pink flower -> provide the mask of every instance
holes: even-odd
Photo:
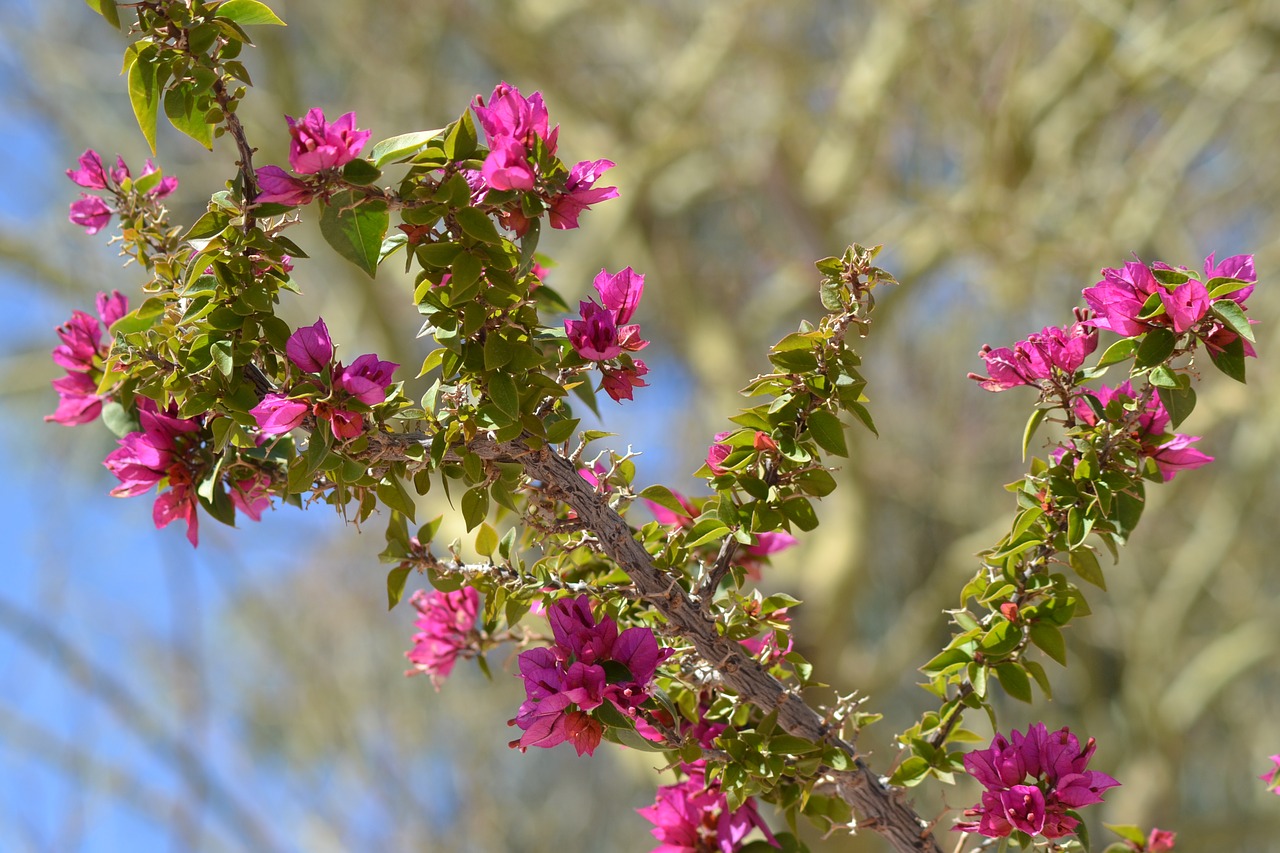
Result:
[[[139,420],[143,430],[128,434],[117,443],[121,446],[106,457],[104,464],[122,483],[111,491],[112,496],[127,497],[143,493],[167,478],[169,490],[158,495],[153,507],[153,521],[159,529],[178,519],[187,521],[189,541],[195,546],[198,540],[197,499],[191,472],[186,460],[187,438],[201,429],[200,421],[193,419],[181,419],[172,414],[149,409],[140,404]]]
[[[613,313],[615,323],[621,327],[631,319],[642,296],[644,288],[644,275],[637,273],[629,266],[614,274],[610,274],[604,268],[594,277],[593,286],[599,294],[603,305]]]
[[[1200,437],[1176,434],[1169,440],[1166,431],[1171,418],[1158,396],[1150,395],[1144,410],[1139,415],[1132,436],[1140,445],[1142,455],[1153,459],[1166,482],[1172,479],[1179,471],[1197,468],[1213,461],[1213,457],[1189,446]],[[1093,395],[1103,408],[1116,401],[1126,405],[1134,401],[1134,391],[1127,381],[1114,388],[1103,386]],[[1076,399],[1075,413],[1085,424],[1096,425],[1097,419],[1092,408],[1082,399]]]
[[[618,344],[618,330],[612,312],[590,300],[580,301],[580,320],[564,320],[566,334],[574,350],[583,358],[593,361],[602,361],[614,358],[621,354],[622,348]]]
[[[170,176],[168,177],[162,177],[158,183],[147,191],[158,200],[166,197],[176,190],[178,183],[177,177]],[[148,159],[145,162],[143,171],[140,177],[145,177],[156,172],[157,169],[152,161]]]
[[[1147,453],[1154,461],[1165,482],[1172,480],[1179,471],[1197,468],[1212,462],[1214,458],[1190,446],[1192,442],[1198,441],[1200,437],[1178,434],[1170,441]]]
[[[727,432],[722,432],[715,435],[715,443],[711,444],[705,458],[705,462],[715,476],[723,475],[729,472],[723,466],[724,462],[732,452],[732,448],[728,444],[720,443],[731,433]]]
[[[287,433],[300,425],[310,410],[310,406],[306,403],[289,399],[281,394],[267,394],[262,401],[249,412],[255,417],[262,436],[272,436]]]
[[[1146,849],[1147,853],[1165,853],[1174,849],[1176,837],[1176,833],[1169,831],[1156,828],[1153,828],[1147,841]]]
[[[297,178],[291,176],[278,166],[270,165],[257,168],[256,177],[259,191],[254,200],[255,204],[275,203],[291,206],[306,205],[313,199],[315,192],[309,184]]]
[[[80,186],[92,189],[107,189],[107,178],[100,155],[94,149],[87,149],[78,159],[80,170],[66,170],[67,177]]]
[[[1176,287],[1172,293],[1162,288],[1157,291],[1176,333],[1181,334],[1194,326],[1209,311],[1210,301],[1205,285],[1193,278]]]
[[[96,393],[97,385],[88,374],[77,372],[69,372],[66,376],[52,381],[52,385],[59,395],[59,404],[54,413],[44,416],[46,422],[56,422],[66,426],[72,426],[91,422],[101,414],[102,400]]]
[[[592,753],[599,743],[600,727],[588,713],[608,700],[620,711],[631,714],[648,699],[648,688],[658,665],[672,653],[670,649],[660,649],[651,629],[636,626],[619,633],[616,622],[606,615],[597,622],[591,611],[589,599],[585,596],[555,601],[546,610],[555,641],[551,647],[530,649],[519,656],[520,677],[525,680],[526,698],[512,722],[525,733],[510,745],[524,750],[531,746],[549,748],[569,740],[579,755]]]
[[[198,531],[197,496],[188,471],[182,464],[178,463],[171,467],[168,473],[170,489],[158,495],[153,505],[153,523],[157,529],[162,529],[178,519],[187,523],[187,538],[193,547],[198,546]]]
[[[1126,337],[1131,337],[1145,332],[1149,324],[1138,319],[1142,306],[1151,294],[1163,289],[1155,279],[1150,269],[1139,261],[1125,263],[1123,269],[1102,269],[1103,280],[1083,291],[1084,298],[1096,315],[1090,322],[1096,328],[1107,329]]]
[[[318,419],[328,422],[335,438],[342,439],[350,439],[360,436],[364,430],[364,419],[362,414],[330,406],[319,402],[315,407],[315,412]]]
[[[82,193],[80,199],[71,203],[70,208],[69,221],[85,229],[86,234],[91,235],[95,234],[108,224],[114,211],[100,198]]]
[[[1023,385],[1042,387],[1042,381],[1053,379],[1057,374],[1072,375],[1097,346],[1097,332],[1081,320],[1064,328],[1047,327],[1014,345],[1013,349],[983,347],[978,354],[986,361],[989,377],[971,373],[968,377],[979,381],[983,389],[996,392]]]
[[[260,522],[262,512],[270,507],[271,499],[271,477],[260,471],[247,478],[236,480],[230,490],[230,499],[235,508],[256,522]]]
[[[600,160],[579,162],[572,168],[563,193],[558,194],[550,199],[550,226],[559,229],[570,229],[578,227],[578,217],[593,204],[618,197],[617,187],[594,187],[595,182],[599,180],[603,173],[615,165],[612,161],[601,159]]]
[[[572,346],[584,358],[594,361],[603,361],[617,357],[623,350],[638,351],[649,344],[639,337],[639,326],[627,324],[633,314],[643,293],[644,276],[627,267],[615,274],[609,274],[604,268],[595,277],[593,285],[601,297],[602,306],[591,300],[580,302],[580,320],[565,320],[566,333]],[[625,393],[625,399],[631,399],[630,393]]]
[[[1243,286],[1238,290],[1224,294],[1243,307],[1244,302],[1253,291],[1256,280],[1256,273],[1253,255],[1237,255],[1225,258],[1220,262],[1215,262],[1215,253],[1211,253],[1204,261],[1204,271],[1206,282],[1216,278],[1233,278],[1248,283],[1248,286]]]
[[[477,95],[472,107],[482,126],[491,150],[503,139],[511,139],[530,152],[538,139],[544,140],[548,153],[555,154],[559,127],[549,131],[549,116],[540,93],[535,92],[527,98],[523,97],[517,88],[501,82],[494,89],[486,106],[482,97]]]
[[[730,812],[726,797],[720,790],[718,781],[706,782],[704,768],[687,764],[680,767],[689,776],[679,784],[659,787],[654,805],[636,811],[655,826],[650,832],[660,843],[652,853],[707,853],[711,851],[730,853],[738,849],[746,836],[754,829],[760,829],[769,843],[777,848],[776,839],[758,813],[754,799],[750,798],[736,810]]]
[[[331,362],[333,355],[333,345],[325,322],[320,317],[315,324],[297,329],[289,338],[286,344],[286,355],[300,370],[310,373],[318,373]]]
[[[355,129],[355,112],[348,112],[332,123],[326,122],[323,111],[313,107],[300,121],[286,115],[291,139],[289,161],[294,172],[301,174],[311,174],[340,167],[356,158],[371,135],[371,131]]]
[[[989,749],[968,752],[963,758],[966,770],[986,788],[979,805],[964,811],[965,818],[979,818],[958,823],[953,829],[966,832],[976,832],[988,837],[1004,837],[1016,830],[1049,838],[1059,838],[1071,833],[1079,822],[1067,811],[1102,801],[1101,792],[1120,784],[1106,774],[1085,769],[1095,747],[1092,739],[1082,748],[1077,738],[1066,727],[1050,734],[1042,722],[1029,727],[1025,736],[1015,730],[1008,739],[997,733]]]
[[[417,590],[410,599],[412,605],[419,611],[414,624],[420,631],[413,636],[413,648],[404,654],[414,666],[405,675],[427,674],[437,690],[451,671],[459,654],[475,648],[474,628],[479,608],[479,594],[469,586],[456,591],[448,592]]]
[[[482,169],[482,175],[488,187],[495,190],[511,190],[528,191],[534,189],[537,176],[530,164],[525,149],[518,143],[513,140],[504,138],[498,141],[485,159]]]
[[[93,369],[93,358],[104,355],[101,327],[96,319],[82,311],[76,310],[69,321],[55,330],[62,343],[53,349],[52,358],[55,363],[69,371],[87,372]]]
[[[1273,762],[1273,767],[1258,778],[1267,783],[1268,790],[1280,796],[1280,754],[1269,756],[1269,760]]]
[[[633,399],[632,389],[636,387],[647,387],[647,383],[640,378],[648,373],[648,367],[643,360],[635,359],[630,366],[618,368],[602,367],[602,387],[609,396],[616,402]]]
[[[95,306],[104,326],[108,328],[128,312],[128,299],[114,289],[109,295],[100,291],[95,298]]]
[[[359,401],[370,406],[384,402],[386,398],[386,391],[392,380],[394,371],[399,364],[380,360],[373,354],[360,355],[349,367],[342,368],[339,364],[334,382],[335,388],[340,388]]]

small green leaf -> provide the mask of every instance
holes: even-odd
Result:
[[[350,191],[342,191],[334,194],[328,204],[323,204],[320,225],[321,233],[332,248],[372,277],[376,275],[381,246],[389,224],[389,215],[386,203],[378,200],[364,201]]]
[[[153,155],[156,153],[156,129],[161,97],[161,81],[157,79],[156,51],[148,49],[138,52],[128,70],[128,91],[135,117]]]
[[[386,585],[388,600],[388,610],[394,609],[402,597],[411,568],[408,564],[392,568],[387,575]]]
[[[784,515],[803,531],[808,532],[818,527],[819,521],[811,504],[806,498],[797,497],[788,500],[779,507]]]
[[[485,522],[481,524],[476,537],[475,547],[478,554],[488,557],[492,555],[497,548],[499,543],[499,538],[495,529],[489,523]]]
[[[115,0],[85,0],[88,7],[99,14],[109,23],[114,27],[120,29],[120,21],[116,5]]]
[[[498,233],[494,224],[487,214],[473,207],[465,207],[457,210],[454,215],[465,234],[483,243],[494,244],[501,242],[501,238]]]
[[[1172,330],[1161,327],[1149,329],[1138,348],[1136,355],[1136,363],[1138,367],[1152,367],[1166,360],[1174,351],[1177,337]]]
[[[486,486],[477,486],[465,491],[461,501],[461,509],[468,532],[483,522],[488,513],[489,505],[489,498]]]
[[[929,763],[922,757],[913,755],[902,762],[891,776],[889,782],[891,786],[911,787],[920,783],[926,778],[929,770]]]
[[[425,148],[430,141],[443,133],[445,129],[413,132],[396,136],[379,142],[373,147],[369,154],[374,166],[380,169],[391,163],[412,157]]]
[[[1043,421],[1048,413],[1047,409],[1035,408],[1031,414],[1025,426],[1022,441],[1022,461],[1025,462],[1029,445],[1038,427]]]
[[[660,485],[654,485],[644,489],[639,493],[639,497],[657,504],[679,515],[688,517],[689,509],[682,505],[675,495],[667,487]]]
[[[214,363],[220,373],[226,377],[230,377],[234,369],[233,346],[231,341],[225,340],[214,341],[210,346],[210,352]]]
[[[848,457],[848,450],[844,434],[844,426],[835,415],[823,409],[818,409],[811,413],[808,420],[809,430],[815,441],[827,452],[842,457]]]
[[[1038,621],[1031,625],[1029,631],[1032,642],[1043,651],[1060,664],[1065,666],[1067,662],[1065,643],[1060,630],[1054,625],[1048,622]]]
[[[689,532],[686,543],[687,547],[692,548],[714,540],[723,539],[729,532],[729,527],[717,518],[701,518]]]
[[[1100,358],[1096,366],[1098,368],[1106,367],[1126,360],[1132,356],[1138,347],[1135,340],[1131,338],[1123,338],[1110,345]]]
[[[1209,354],[1214,365],[1222,372],[1231,378],[1241,383],[1246,383],[1246,367],[1243,341],[1238,337],[1230,343],[1218,349],[1210,349]]]
[[[1212,304],[1211,309],[1213,314],[1223,321],[1230,329],[1243,338],[1251,342],[1256,342],[1248,319],[1244,312],[1237,303],[1230,299],[1220,299]]]
[[[1104,822],[1103,826],[1114,833],[1139,845],[1145,845],[1147,838],[1142,829],[1137,826],[1131,825],[1119,825],[1109,824]]]
[[[1171,429],[1176,429],[1194,409],[1196,402],[1195,390],[1188,386],[1182,389],[1173,389],[1161,386],[1156,389],[1159,397],[1169,414],[1170,420],[1169,425]]]
[[[1079,548],[1070,552],[1069,557],[1070,564],[1080,578],[1104,590],[1106,589],[1104,576],[1095,554],[1090,548]]]
[[[166,116],[175,128],[187,135],[207,149],[212,150],[213,131],[214,126],[206,122],[204,117],[206,111],[198,107],[197,87],[193,84],[179,83],[170,88],[164,95],[163,103]]]
[[[1027,703],[1031,703],[1032,697],[1030,682],[1025,672],[1020,665],[1013,663],[1006,663],[995,666],[995,672],[998,680],[1004,689],[1011,697]]]
[[[388,507],[399,512],[412,522],[415,518],[416,505],[396,475],[389,473],[384,480],[377,485],[376,492],[379,500]]]
[[[490,374],[488,386],[491,400],[502,412],[514,419],[520,417],[520,403],[518,391],[514,377],[508,372],[499,370]]]
[[[216,17],[232,21],[242,26],[257,25],[277,25],[284,26],[285,24],[268,6],[258,0],[228,0],[216,9]]]
[[[381,177],[381,170],[369,161],[361,157],[348,162],[342,169],[343,180],[349,183],[359,185],[370,185]]]

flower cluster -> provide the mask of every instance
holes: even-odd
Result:
[[[328,423],[335,438],[342,439],[354,438],[364,432],[364,419],[361,413],[350,408],[352,403],[373,406],[386,401],[386,393],[398,364],[380,360],[373,354],[360,355],[349,367],[333,361],[334,347],[323,319],[318,319],[314,325],[297,329],[286,342],[286,355],[296,368],[329,389],[328,395],[314,401],[289,398],[288,394],[270,393],[251,411],[263,436],[281,435],[299,426],[308,414]]]
[[[116,290],[109,295],[100,292],[96,299],[97,319],[79,310],[74,311],[71,319],[56,330],[62,343],[53,349],[52,356],[54,362],[65,369],[66,375],[51,382],[59,397],[59,404],[54,413],[45,416],[44,420],[72,426],[91,422],[101,414],[103,397],[97,394],[98,385],[97,376],[101,370],[101,361],[108,354],[109,346],[104,340],[103,329],[108,328],[128,311],[128,300]]]
[[[489,150],[479,174],[480,186],[472,189],[529,192],[538,191],[549,209],[551,228],[570,229],[578,227],[578,216],[593,204],[617,197],[616,187],[595,187],[596,182],[615,164],[605,159],[578,162],[570,170],[562,186],[540,186],[540,163],[555,158],[559,128],[549,128],[549,116],[541,95],[536,92],[526,98],[515,88],[502,81],[495,87],[487,103],[477,94],[472,107],[485,133]],[[522,211],[509,211],[504,214],[504,223],[520,236],[527,230],[529,221]]]
[[[198,545],[198,517],[196,511],[197,497],[188,438],[199,432],[202,426],[201,419],[179,419],[173,411],[162,412],[149,400],[139,397],[139,419],[142,430],[130,433],[118,441],[119,447],[105,458],[104,464],[122,483],[110,492],[114,496],[125,497],[139,495],[158,485],[168,484],[168,490],[158,495],[153,506],[153,521],[158,530],[179,519],[187,522],[187,537],[193,546]]]
[[[1103,801],[1100,793],[1120,783],[1106,774],[1085,769],[1096,745],[1091,738],[1082,749],[1077,737],[1066,728],[1050,733],[1042,722],[1029,727],[1025,736],[1014,730],[1008,739],[997,733],[989,749],[971,751],[963,757],[965,769],[986,788],[979,805],[964,811],[965,818],[977,818],[959,823],[953,829],[965,832],[975,832],[988,837],[1006,837],[1016,831],[1052,839],[1071,834],[1080,821],[1068,811]]]
[[[1212,317],[1210,310],[1214,299],[1227,298],[1243,307],[1257,280],[1252,255],[1236,255],[1215,263],[1215,253],[1205,258],[1204,269],[1205,283],[1184,270],[1174,271],[1167,264],[1157,263],[1149,267],[1136,259],[1119,269],[1103,269],[1103,280],[1083,291],[1084,298],[1096,316],[1091,322],[1095,327],[1110,330],[1125,337],[1133,337],[1156,327],[1169,327],[1178,334],[1194,330],[1196,335],[1212,345],[1223,346],[1235,340],[1237,335]],[[1168,285],[1162,284],[1155,274],[1159,271],[1181,272],[1182,282]],[[1210,285],[1240,282],[1240,287],[1210,294]]]
[[[644,361],[627,356],[619,361],[621,355],[643,349],[649,342],[641,338],[638,324],[629,323],[644,291],[644,276],[627,267],[612,275],[603,268],[595,277],[593,285],[600,297],[600,304],[593,299],[579,302],[580,319],[565,319],[564,326],[570,345],[579,356],[591,362],[617,362],[609,365],[601,364],[603,389],[616,401],[633,399],[632,388],[648,385],[640,378],[649,373]]]
[[[118,155],[116,165],[109,169],[105,167],[99,154],[94,149],[87,149],[78,159],[79,169],[68,169],[66,174],[75,184],[88,189],[108,190],[114,195],[117,206],[113,208],[100,196],[81,193],[81,198],[70,205],[69,221],[84,228],[88,235],[95,234],[107,225],[113,215],[135,190],[150,199],[158,200],[170,195],[179,184],[175,177],[162,177],[151,160],[147,160],[135,187],[128,165]]]
[[[705,853],[710,850],[731,853],[739,848],[744,838],[754,829],[760,829],[769,843],[778,846],[773,834],[758,813],[754,799],[749,798],[736,810],[729,810],[726,795],[721,792],[718,780],[707,782],[703,762],[680,765],[687,778],[678,784],[658,787],[654,805],[636,811],[655,826],[650,832],[660,843],[652,853]]]
[[[659,664],[672,654],[670,649],[660,649],[651,629],[637,626],[618,633],[617,623],[608,616],[595,620],[587,595],[571,599],[560,599],[546,608],[554,639],[553,646],[528,650],[519,655],[520,677],[524,679],[527,698],[511,722],[525,733],[509,745],[524,750],[531,746],[549,748],[568,740],[579,754],[592,754],[600,741],[604,727],[589,713],[607,701],[624,713],[634,716],[638,707],[648,699],[648,688]]]
[[[976,379],[985,390],[996,392],[1023,385],[1044,388],[1046,382],[1069,381],[1084,361],[1097,347],[1098,332],[1087,322],[1079,320],[1064,328],[1048,327],[1009,348],[1003,347],[994,349],[985,345],[978,355],[986,362],[989,377],[970,373],[969,378]]]
[[[348,112],[332,123],[326,121],[322,109],[312,108],[300,121],[285,115],[291,138],[288,160],[295,174],[314,177],[302,179],[291,176],[278,166],[270,165],[257,169],[256,176],[259,188],[255,203],[273,203],[295,206],[309,203],[318,193],[322,193],[333,172],[356,158],[371,135],[371,131],[356,129],[354,112]]]
[[[413,648],[404,653],[414,667],[406,671],[406,675],[427,674],[437,690],[451,672],[459,654],[474,647],[474,629],[479,608],[479,596],[474,588],[465,587],[457,591],[447,592],[417,590],[411,598],[411,603],[419,612],[414,624],[420,631],[413,636]]]
[[[1213,461],[1212,457],[1191,446],[1201,437],[1168,433],[1170,416],[1158,396],[1153,394],[1147,396],[1128,435],[1140,445],[1142,457],[1152,459],[1165,482],[1172,480],[1178,471],[1197,468]],[[1114,403],[1130,410],[1134,408],[1137,395],[1128,381],[1114,388],[1103,386],[1096,392],[1085,392],[1095,400],[1102,411]],[[1078,418],[1090,425],[1096,425],[1098,418],[1094,408],[1082,397],[1077,399],[1074,409]]]

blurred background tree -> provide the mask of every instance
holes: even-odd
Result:
[[[451,2],[440,0],[276,0],[288,29],[262,30],[247,63],[257,85],[242,111],[264,164],[286,160],[285,113],[354,111],[376,138],[445,124],[501,79],[545,95],[568,159],[610,157],[620,195],[541,247],[559,262],[549,281],[571,300],[587,289],[594,270],[632,265],[649,276],[643,308],[652,386],[605,420],[641,452],[641,481],[696,489],[689,476],[772,341],[818,310],[812,261],[855,241],[886,244],[884,264],[900,278],[863,349],[879,440],[851,431],[856,448],[817,533],[777,559],[764,584],[803,597],[798,634],[825,681],[864,692],[890,719],[863,735],[879,769],[892,764],[891,735],[930,705],[912,672],[946,636],[942,615],[973,568],[972,553],[996,540],[1013,504],[999,486],[1020,473],[1016,443],[1030,394],[991,396],[964,379],[982,343],[1004,344],[1065,317],[1084,286],[1131,255],[1195,265],[1206,253],[1256,252],[1262,285],[1252,301],[1260,343],[1247,390],[1212,375],[1189,427],[1218,462],[1154,491],[1146,519],[1087,621],[1069,635],[1073,658],[1050,703],[1007,708],[1007,726],[1039,719],[1098,738],[1096,766],[1120,778],[1101,819],[1176,828],[1182,850],[1270,851],[1280,829],[1280,810],[1255,779],[1280,744],[1271,717],[1280,703],[1280,643],[1274,549],[1280,421],[1274,274],[1280,250],[1280,2],[1078,0],[1073,3],[794,0]],[[378,530],[359,535],[325,513],[284,510],[234,534],[208,525],[197,553],[173,530],[151,531],[149,502],[107,499],[107,431],[39,424],[54,407],[51,328],[103,288],[137,293],[133,270],[64,221],[75,188],[61,174],[87,146],[140,163],[146,154],[117,75],[121,42],[76,0],[0,0],[0,100],[7,118],[0,224],[3,341],[0,349],[0,462],[11,477],[4,508],[9,569],[0,608],[0,847],[7,850],[161,849],[534,851],[646,849],[646,823],[631,811],[652,801],[651,759],[610,749],[587,761],[564,749],[520,755],[504,745],[521,696],[508,659],[494,659],[495,684],[463,666],[440,693],[399,673],[412,630],[408,606],[386,614]],[[423,355],[404,283],[388,268],[373,282],[329,257],[316,231],[290,235],[322,260],[298,265],[295,323],[323,315],[348,353],[373,351],[413,369]],[[161,134],[159,163],[183,182],[171,205],[178,221],[191,221],[232,172],[233,150],[219,142],[214,158],[175,133]],[[829,841],[823,850],[880,850],[871,834]],[[941,793],[956,808],[977,800],[967,787]],[[941,808],[937,793],[921,792],[922,811]]]

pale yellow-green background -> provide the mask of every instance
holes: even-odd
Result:
[[[821,505],[823,526],[767,573],[766,584],[807,600],[796,614],[799,642],[826,682],[862,693],[889,718],[863,737],[875,767],[891,766],[890,736],[929,705],[913,671],[945,640],[944,618],[980,549],[1000,536],[1012,503],[1000,485],[1019,476],[1018,437],[1031,393],[986,394],[965,378],[982,343],[1003,344],[1067,317],[1081,289],[1130,256],[1196,266],[1207,253],[1255,252],[1261,284],[1251,302],[1261,354],[1244,389],[1208,368],[1198,410],[1184,426],[1218,462],[1152,491],[1146,519],[1102,591],[1089,590],[1095,615],[1069,629],[1070,669],[1047,663],[1057,696],[1032,708],[1002,704],[1006,728],[1038,719],[1098,738],[1095,766],[1122,780],[1093,817],[1177,829],[1180,850],[1269,851],[1280,845],[1280,804],[1255,778],[1280,749],[1276,556],[1280,399],[1275,281],[1280,173],[1280,2],[1077,2],[597,1],[471,2],[296,0],[274,4],[289,29],[254,31],[262,47],[245,58],[257,85],[241,112],[264,163],[285,161],[284,115],[322,105],[331,118],[352,108],[375,139],[445,124],[500,79],[546,96],[566,160],[609,157],[621,197],[582,217],[583,229],[543,241],[559,262],[550,282],[573,300],[599,268],[632,265],[648,276],[640,314],[654,384],[621,410],[606,401],[607,424],[642,451],[641,475],[685,489],[709,438],[738,404],[735,391],[764,366],[762,348],[818,309],[811,261],[854,242],[886,244],[882,259],[903,285],[883,295],[872,336],[862,346],[879,440],[855,430],[838,492]],[[358,535],[319,508],[301,523],[290,509],[234,534],[206,520],[201,551],[191,555],[177,530],[150,532],[149,498],[104,507],[106,430],[48,426],[51,333],[35,327],[6,341],[0,373],[11,489],[41,495],[37,523],[5,531],[15,555],[0,614],[6,676],[0,682],[0,811],[5,849],[209,849],[540,851],[649,849],[647,825],[631,811],[652,801],[651,759],[604,747],[594,759],[506,749],[520,686],[495,654],[493,687],[464,664],[442,692],[401,676],[410,613],[384,610],[377,524]],[[12,155],[4,163],[23,194],[5,203],[0,250],[9,298],[57,320],[104,287],[137,292],[132,271],[64,221],[76,189],[58,175],[88,145],[139,164],[146,154],[116,76],[122,43],[79,2],[0,2],[7,124],[36,126],[46,177]],[[393,267],[371,283],[328,252],[314,230],[295,235],[316,258],[295,272],[306,296],[283,309],[296,324],[323,314],[348,357],[370,350],[414,368],[426,352],[405,285]],[[172,132],[161,134],[159,162],[183,181],[172,208],[189,221],[231,173],[232,147],[220,141],[213,157]],[[122,546],[149,563],[119,590],[94,557]],[[77,515],[106,512],[135,528],[82,542]],[[882,850],[869,833],[814,849]],[[977,799],[969,785],[944,793],[960,809]],[[940,811],[936,788],[918,796],[926,815]]]

